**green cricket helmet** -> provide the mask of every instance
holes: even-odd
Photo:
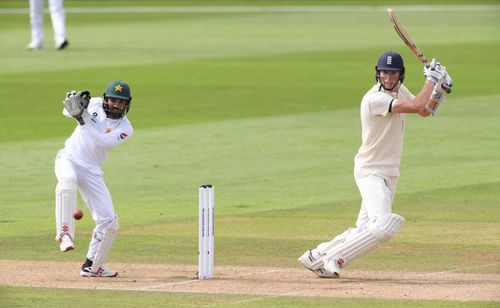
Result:
[[[117,119],[121,118],[127,114],[131,106],[131,100],[132,100],[130,88],[128,84],[120,80],[112,81],[107,87],[103,95],[104,100],[103,107],[106,114],[109,118]],[[108,98],[114,98],[126,100],[127,102],[122,110],[110,107],[108,103]]]

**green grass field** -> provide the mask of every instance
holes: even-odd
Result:
[[[360,144],[359,102],[374,82],[374,67],[379,54],[390,49],[402,53],[407,69],[405,84],[416,94],[424,82],[419,63],[393,31],[383,8],[393,4],[407,30],[428,57],[436,57],[446,65],[456,84],[437,118],[407,117],[405,147],[394,211],[407,218],[407,224],[392,241],[370,254],[353,262],[348,269],[433,272],[456,270],[463,272],[500,274],[500,126],[498,118],[500,111],[500,1],[438,1],[441,9],[421,10],[398,6],[404,1],[381,1],[377,7],[366,1],[234,1],[187,1],[187,7],[218,5],[236,8],[262,6],[300,7],[303,11],[277,10],[218,12],[96,14],[83,12],[67,14],[70,48],[62,52],[54,51],[50,18],[45,19],[46,42],[43,51],[31,52],[24,50],[30,38],[28,15],[11,13],[17,8],[27,8],[25,1],[1,1],[0,6],[0,110],[0,170],[0,260],[82,261],[94,223],[80,199],[86,217],[77,226],[76,253],[61,254],[54,240],[54,190],[56,181],[52,166],[56,154],[76,124],[61,115],[63,95],[70,89],[87,89],[100,96],[109,80],[122,79],[131,84],[133,101],[129,116],[136,133],[129,142],[113,151],[103,168],[122,226],[108,261],[112,262],[197,264],[197,188],[208,181],[216,185],[217,226],[216,264],[300,268],[296,260],[303,251],[355,224],[360,198],[352,176],[353,158]],[[57,306],[82,297],[83,291],[0,286],[0,306]],[[207,305],[206,294],[172,294],[99,291],[109,297],[109,306]],[[252,295],[222,295],[210,297],[208,304],[244,306],[331,306],[331,300],[312,298],[264,298],[251,302]],[[405,306],[405,301],[345,299],[334,301],[341,306]],[[117,8],[119,1],[64,1],[67,9],[101,6]],[[423,307],[461,306],[460,301],[435,302],[417,301],[410,304]],[[183,6],[182,1],[141,1],[141,6]],[[482,302],[473,306],[488,306],[496,303]],[[124,5],[134,7],[134,1],[125,1]],[[307,11],[304,6],[325,9]]]

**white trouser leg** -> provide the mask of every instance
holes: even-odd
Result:
[[[56,47],[60,46],[66,39],[66,30],[65,15],[63,5],[63,0],[48,0],[51,19],[54,31],[54,39]]]
[[[98,226],[100,230],[94,230],[92,242],[97,244],[97,248],[95,252],[92,256],[87,256],[88,259],[93,261],[91,272],[96,273],[105,261],[110,251],[118,230],[119,228],[118,220],[116,217],[108,223]]]
[[[93,219],[96,225],[94,229],[87,254],[87,259],[94,261],[103,237],[110,225],[116,218],[110,193],[101,175],[83,170],[79,174],[79,189],[83,199],[87,205],[91,213]],[[116,222],[116,231],[118,226]]]
[[[366,228],[366,227],[369,223],[369,219],[368,212],[366,208],[365,204],[362,200],[361,206],[356,223],[356,227],[359,228]]]
[[[393,191],[395,190],[395,183],[391,186],[388,180],[378,176],[371,176],[355,179],[362,198],[362,209],[364,208],[366,212],[362,221],[358,218],[359,223],[366,222],[366,225],[373,223],[378,217],[392,213],[392,203],[394,195]],[[397,178],[392,180],[392,182],[397,182]]]
[[[118,229],[118,221],[116,217],[115,218],[107,221],[105,221],[99,224],[96,224],[96,226],[93,231],[92,236],[87,254],[87,258],[90,260],[94,261],[96,258],[97,253],[98,255],[99,246],[100,246],[106,232],[108,230],[111,223],[116,220],[116,228],[114,227],[115,234]],[[114,236],[113,239],[114,241]]]
[[[30,12],[31,34],[31,44],[40,46],[43,44],[44,36],[44,29],[43,18],[44,4],[45,0],[29,0],[30,8]]]

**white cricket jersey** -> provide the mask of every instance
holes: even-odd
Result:
[[[133,135],[133,129],[129,121],[126,116],[120,119],[108,119],[102,105],[104,101],[102,97],[91,98],[87,111],[92,115],[92,119],[83,125],[78,125],[72,134],[65,142],[64,153],[69,156],[70,160],[86,168],[90,171],[94,171],[98,173],[102,173],[100,167],[104,162],[111,149],[124,142]],[[64,109],[62,114],[69,116],[68,112]]]
[[[410,99],[414,97],[404,85],[401,85],[397,93],[388,91],[383,88],[379,82],[364,95],[361,103],[360,114],[362,126],[362,144],[355,158],[355,165],[354,169],[355,177],[358,178],[369,175],[390,176],[399,176],[399,169],[401,158],[403,143],[405,114],[401,113],[393,113],[389,112],[391,102],[395,101],[399,98]]]

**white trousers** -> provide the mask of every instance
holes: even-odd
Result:
[[[64,178],[72,180],[75,182],[82,198],[86,204],[96,225],[94,229],[87,256],[92,261],[99,245],[101,236],[107,228],[116,217],[110,193],[103,179],[102,174],[95,172],[91,172],[87,169],[71,161],[62,149],[57,155],[55,162],[55,173],[59,182]]]
[[[362,199],[361,207],[356,224],[357,228],[364,228],[371,223],[375,222],[378,217],[392,213],[392,205],[395,195],[398,177],[384,177],[372,175],[367,176],[356,179],[356,183],[360,192]]]
[[[32,36],[31,43],[38,45],[43,45],[44,37],[44,25],[43,21],[44,7],[45,0],[29,0],[30,8],[31,38]],[[63,0],[48,0],[49,9],[54,32],[54,39],[56,47],[60,46],[66,38],[66,30],[65,15],[63,7]]]

